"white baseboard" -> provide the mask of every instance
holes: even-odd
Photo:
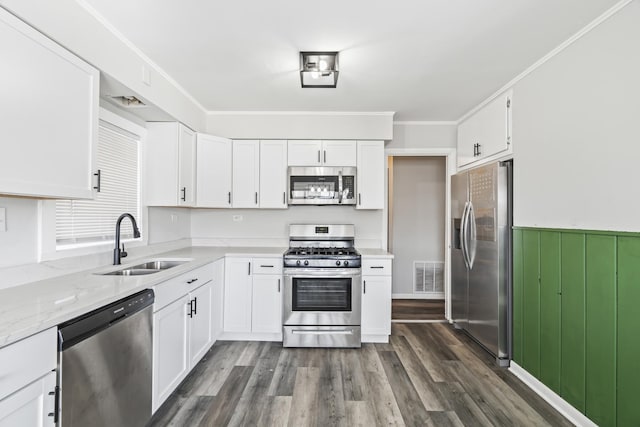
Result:
[[[598,427],[596,424],[567,402],[561,397],[513,361],[510,361],[509,371],[525,383],[531,389],[540,396],[568,420],[578,427]]]
[[[389,335],[383,334],[381,335],[362,335],[361,340],[362,343],[388,343],[389,341]]]
[[[428,293],[392,293],[392,299],[445,299],[445,293],[435,292]]]
[[[282,333],[250,333],[227,332],[223,332],[215,341],[273,341],[282,342],[283,340]]]

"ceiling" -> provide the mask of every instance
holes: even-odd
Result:
[[[287,111],[396,112],[395,120],[438,121],[456,120],[565,40],[615,4],[618,0],[349,0],[308,3],[298,0],[247,0],[225,1],[199,0],[176,1],[162,0],[85,0],[209,111]],[[337,89],[301,89],[298,70],[300,50],[340,50],[340,74]]]

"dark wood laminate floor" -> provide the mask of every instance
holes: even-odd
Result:
[[[150,421],[153,426],[375,426],[387,425],[430,426],[571,426],[566,420],[506,370],[495,367],[490,357],[470,339],[447,324],[411,324],[393,323],[390,344],[364,344],[361,349],[283,349],[281,343],[263,342],[218,342]]]
[[[418,299],[392,299],[392,320],[412,320],[435,321],[445,321],[445,311],[444,300]]]

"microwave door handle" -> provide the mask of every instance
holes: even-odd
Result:
[[[339,171],[338,174],[338,186],[339,200],[339,204],[343,203],[342,202],[343,194],[342,195],[343,188],[342,171]]]

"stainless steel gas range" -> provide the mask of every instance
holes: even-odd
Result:
[[[284,255],[283,347],[361,347],[361,257],[354,247],[355,230],[353,225],[304,225],[290,225],[289,249]]]

